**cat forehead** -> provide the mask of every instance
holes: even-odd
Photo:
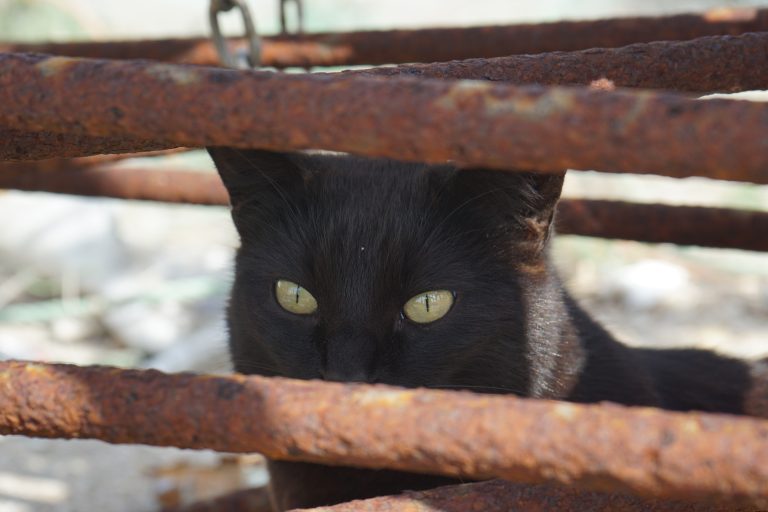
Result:
[[[367,192],[378,197],[399,195],[408,197],[428,192],[446,183],[456,170],[446,166],[430,166],[425,164],[394,161],[390,160],[332,156],[305,159],[303,166],[309,177],[305,182],[317,191],[325,193],[337,191],[341,193],[355,191],[358,195]]]
[[[412,214],[420,218],[431,215],[442,186],[450,179],[451,171],[447,169],[435,169],[424,165],[364,159],[345,158],[325,161],[310,171],[311,177],[306,180],[303,192],[314,217],[352,221],[366,219],[384,225],[389,221],[397,220],[401,223]]]

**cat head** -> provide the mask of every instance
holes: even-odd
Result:
[[[547,278],[546,247],[564,176],[514,173],[341,156],[294,154],[224,148],[208,148],[230,195],[233,218],[241,239],[228,315],[231,353],[236,371],[297,378],[390,383],[405,386],[462,387],[524,393],[529,379],[526,361],[527,318],[525,293]]]

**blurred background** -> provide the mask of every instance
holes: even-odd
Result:
[[[223,314],[237,239],[226,208],[170,205],[0,190],[0,359],[22,359],[208,372],[228,372]],[[562,237],[555,242],[555,258],[569,287],[587,308],[622,340],[633,345],[704,347],[745,358],[768,357],[768,256],[755,253]],[[202,498],[245,485],[262,485],[266,476],[258,458],[160,448],[112,446],[92,441],[49,441],[0,436],[0,512],[65,511],[149,511]],[[768,1],[667,1],[593,0],[572,1],[450,0],[305,0],[305,24],[308,31],[475,25],[693,12],[721,6],[768,6]],[[0,0],[0,41],[93,40],[196,36],[208,34],[207,0]],[[768,210],[768,188],[691,178],[684,180],[571,172],[566,179],[565,196],[732,207]],[[145,161],[141,165],[168,165],[213,172],[212,162],[199,151]],[[262,34],[278,32],[277,0],[249,1]],[[235,34],[240,29],[235,15],[224,18],[225,33]]]

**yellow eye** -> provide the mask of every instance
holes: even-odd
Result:
[[[453,305],[454,299],[454,295],[451,291],[445,290],[436,290],[420,294],[410,299],[404,306],[403,311],[406,317],[412,321],[418,323],[428,323],[436,321],[446,315]]]
[[[300,315],[308,315],[314,313],[317,309],[317,301],[307,290],[296,283],[286,280],[277,280],[275,287],[275,292],[276,300],[282,308],[289,312]]]

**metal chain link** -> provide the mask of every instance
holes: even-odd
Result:
[[[261,42],[256,27],[245,0],[211,0],[209,10],[209,17],[212,33],[212,37],[220,59],[224,66],[236,68],[247,67],[255,68],[261,65]],[[236,7],[241,14],[245,28],[244,36],[248,43],[248,49],[244,60],[248,64],[244,67],[230,50],[227,40],[222,34],[219,22],[219,13],[227,12]]]
[[[286,8],[286,4],[292,1],[296,6],[296,10],[297,20],[295,33],[299,34],[304,32],[304,15],[303,0],[280,0],[279,4],[280,16],[281,34],[289,34],[287,19]]]

